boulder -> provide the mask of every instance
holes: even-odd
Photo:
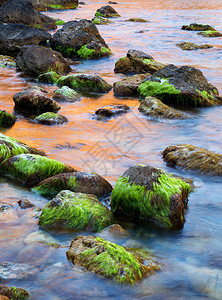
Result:
[[[44,207],[40,216],[38,224],[41,228],[48,229],[86,229],[92,231],[99,231],[108,226],[112,224],[113,217],[111,212],[106,206],[99,202],[97,197],[94,195],[79,193],[75,193],[71,191],[67,190],[63,190],[53,199]]]
[[[102,233],[108,233],[114,236],[119,238],[121,237],[123,238],[129,236],[129,233],[124,229],[123,228],[121,225],[117,224],[113,224],[109,226],[102,231]]]
[[[3,296],[6,298],[1,298],[2,300],[7,299],[12,299],[17,300],[21,299],[24,300],[29,298],[30,296],[30,294],[25,290],[21,288],[16,288],[15,286],[9,287],[1,285],[0,286],[0,297]]]
[[[169,146],[163,151],[163,157],[165,161],[171,165],[179,166],[188,170],[192,170],[202,174],[216,176],[222,176],[222,155],[211,151],[188,144],[183,145]]]
[[[68,260],[72,262],[76,267],[80,266],[87,269],[89,271],[96,274],[101,277],[105,277],[113,280],[119,283],[123,283],[132,284],[142,280],[145,276],[154,274],[156,270],[160,270],[158,264],[153,260],[148,252],[129,248],[125,248],[116,244],[110,242],[99,237],[91,236],[79,236],[72,241],[69,249],[66,253]]]
[[[147,74],[139,74],[128,77],[125,78],[120,81],[116,82],[113,84],[114,94],[118,96],[136,96],[138,88],[145,78],[150,75],[149,73]]]
[[[190,185],[170,175],[159,169],[154,168],[150,166],[141,165],[137,165],[126,170],[122,176],[117,181],[112,192],[111,199],[111,205],[113,213],[117,216],[121,216],[130,217],[137,221],[141,220],[146,221],[153,221],[159,226],[168,229],[177,229],[182,228],[185,221],[184,214],[184,208],[186,207],[188,200],[188,195],[190,191]]]
[[[222,35],[222,33],[221,33],[217,31],[212,31],[208,30],[210,31],[203,31],[196,34],[203,36],[204,37],[221,37]]]
[[[21,199],[17,202],[21,209],[23,209],[32,208],[36,206],[28,200],[26,199]]]
[[[84,19],[77,21],[70,21],[64,24],[62,28],[57,31],[53,36],[50,42],[51,47],[56,50],[62,53],[64,57],[88,59],[97,58],[104,56],[108,56],[112,53],[109,48],[100,34],[96,26],[89,20]]]
[[[34,154],[19,154],[21,155],[16,155],[4,161],[1,165],[0,171],[2,175],[16,178],[27,186],[33,186],[45,179],[53,176],[57,174],[64,173],[74,172],[75,169],[53,159],[47,158],[47,157]]]
[[[158,99],[154,97],[148,96],[142,101],[140,101],[140,104],[138,110],[145,115],[156,118],[176,119],[184,119],[188,118],[188,115],[175,109],[174,109],[163,103]]]
[[[61,77],[57,82],[57,84],[59,87],[63,86],[67,86],[75,90],[81,91],[94,92],[101,93],[105,93],[111,90],[113,86],[109,84],[103,79],[99,76],[84,74],[80,74],[78,75],[69,75]]]
[[[101,120],[109,118],[115,116],[123,114],[128,112],[131,109],[126,105],[111,105],[103,107],[102,107],[98,109],[95,113],[97,120]]]
[[[15,103],[15,110],[22,112],[26,114],[37,114],[45,112],[55,112],[59,110],[60,106],[56,101],[52,99],[43,92],[40,88],[34,87],[35,88],[31,87],[29,88],[17,93],[13,96],[13,100]]]
[[[190,50],[205,49],[211,48],[214,47],[208,44],[199,45],[189,42],[183,42],[181,43],[175,44],[178,46],[183,50]]]
[[[60,102],[75,102],[81,100],[81,95],[76,92],[76,91],[71,88],[70,88],[67,86],[62,86],[62,87],[54,91],[53,94],[52,98],[57,101]]]
[[[124,21],[127,22],[138,22],[142,23],[149,22],[148,20],[141,18],[131,18]]]
[[[0,24],[0,53],[4,55],[9,55],[15,58],[20,51],[23,46],[28,45],[38,45],[45,44],[47,40],[51,39],[51,35],[48,33],[39,29],[34,29],[29,27],[29,26],[21,24]]]
[[[6,55],[0,55],[0,68],[11,67],[16,67],[16,63],[14,58]],[[1,36],[0,38],[1,40]]]
[[[42,196],[53,197],[57,195],[61,190],[69,190],[77,193],[92,194],[98,196],[96,197],[101,197],[107,194],[110,194],[112,190],[112,187],[110,183],[100,175],[94,173],[78,172],[69,173],[57,175],[47,179],[39,183],[33,190],[37,192]]]
[[[0,23],[11,23],[24,24],[34,28],[40,28],[45,30],[49,30],[56,29],[57,25],[55,24],[55,20],[51,18],[36,11],[33,6],[30,0],[7,0],[0,8]]]
[[[12,124],[13,126],[16,120],[16,117],[12,114],[11,114],[4,110],[0,110],[0,127],[8,128],[12,126]]]
[[[108,18],[104,18],[100,16],[95,16],[92,20],[93,24],[98,25],[107,25],[111,23],[111,22]]]
[[[35,117],[34,121],[41,124],[48,125],[56,125],[66,123],[68,122],[68,119],[64,116],[51,112],[47,112]]]
[[[102,7],[96,11],[95,16],[99,16],[107,18],[111,18],[120,17],[120,16],[114,8],[109,5],[107,5]]]
[[[61,76],[59,75],[54,71],[49,71],[51,72],[44,73],[39,75],[38,77],[38,81],[44,83],[52,84],[56,84],[58,80]]]
[[[173,65],[167,65],[162,69],[151,76],[148,76],[139,87],[138,90],[139,95],[144,97],[149,96],[153,96],[158,98],[165,103],[171,103],[175,105],[190,106],[190,107],[195,106],[210,106],[215,105],[222,104],[222,99],[219,95],[218,91],[216,87],[209,83],[200,70],[193,67],[187,66],[183,66],[179,68]]]
[[[117,61],[115,64],[114,72],[119,73],[133,73],[135,74],[150,73],[152,74],[166,66],[154,60],[153,57],[141,51],[134,50],[131,49],[127,52],[127,56],[119,59]]]
[[[215,29],[211,26],[206,24],[202,24],[192,23],[189,25],[183,25],[181,29],[184,30],[200,31],[209,31],[207,30],[215,31]]]
[[[39,11],[43,11],[58,10],[71,9],[75,9],[78,5],[79,0],[31,0],[32,3],[34,8]]]
[[[17,67],[23,71],[24,73],[37,75],[48,72],[54,71],[58,74],[64,75],[70,72],[71,70],[70,64],[59,52],[51,50],[50,48],[47,48],[36,45],[30,45],[28,46],[24,46],[19,53],[16,58],[16,63]]]

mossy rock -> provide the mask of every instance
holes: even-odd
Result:
[[[56,84],[60,87],[65,85],[75,90],[92,92],[105,93],[111,90],[113,86],[109,84],[103,79],[99,76],[96,76],[84,74],[81,74],[77,75],[69,75],[61,77]]]
[[[207,31],[212,30],[210,31],[215,31],[215,29],[211,26],[206,24],[202,24],[192,23],[189,25],[183,25],[181,29],[184,30],[200,31]]]
[[[56,23],[57,26],[60,26],[65,24],[66,22],[64,20],[56,19],[55,23]]]
[[[34,119],[35,122],[46,125],[56,125],[66,123],[68,122],[68,119],[64,116],[54,113],[50,112],[46,112],[38,116]]]
[[[221,37],[222,35],[222,33],[221,33],[217,31],[213,31],[207,30],[209,31],[203,31],[196,34],[206,37]]]
[[[163,157],[165,161],[171,165],[179,166],[188,170],[192,170],[205,175],[222,176],[222,155],[211,151],[188,144],[183,145],[169,146],[163,152]]]
[[[142,23],[149,22],[148,20],[141,18],[131,18],[124,21],[127,22],[138,22]]]
[[[29,298],[30,296],[30,294],[25,290],[21,288],[16,288],[15,286],[9,287],[1,285],[0,286],[0,296],[3,296],[8,297],[4,299],[20,300],[24,300]]]
[[[11,67],[16,67],[16,65],[15,58],[5,55],[0,55],[0,68]]]
[[[140,101],[140,104],[138,110],[145,115],[156,118],[176,119],[184,119],[189,118],[187,117],[189,116],[184,113],[174,109],[163,103],[158,99],[154,97],[148,96],[142,101]]]
[[[181,43],[175,44],[178,46],[183,50],[191,50],[206,49],[212,48],[214,47],[208,44],[199,45],[189,42],[183,42]]]
[[[55,72],[53,71],[49,71],[51,72],[44,73],[40,75],[39,74],[38,80],[39,82],[51,84],[56,84],[58,80],[61,76],[62,75],[59,75]]]
[[[161,170],[149,166],[139,165],[134,167],[130,167],[117,181],[112,192],[111,199],[111,205],[113,213],[117,216],[121,216],[130,217],[137,221],[141,220],[146,221],[154,221],[159,226],[168,229],[177,229],[182,228],[185,221],[184,214],[184,208],[186,207],[190,190],[190,185],[178,179],[177,179]]]
[[[151,74],[148,73],[146,74],[139,74],[128,77],[125,78],[120,81],[116,82],[113,84],[114,94],[118,96],[136,96],[138,88],[145,78]]]
[[[140,281],[145,277],[149,275],[153,275],[155,271],[160,269],[159,265],[153,260],[148,252],[136,250],[137,249],[126,248],[110,242],[99,237],[91,236],[79,236],[71,242],[70,249],[66,253],[68,261],[69,260],[76,266],[80,266],[85,268],[89,271],[98,275],[99,276],[111,279],[121,284],[133,284]]]
[[[0,110],[0,127],[8,128],[14,125],[15,121],[16,121],[16,117],[12,114],[11,114],[4,110]]]
[[[81,95],[76,92],[76,91],[71,88],[70,88],[67,86],[62,86],[62,87],[58,89],[53,92],[53,99],[59,102],[73,102],[80,101],[82,97],[81,96]]]
[[[0,133],[0,164],[5,160],[13,156],[21,154],[25,154],[29,153],[32,154],[45,155],[44,152],[31,147],[17,140],[10,137],[4,135]]]
[[[96,11],[95,16],[108,18],[112,18],[121,17],[114,8],[109,5],[107,5],[102,7]]]
[[[106,18],[99,16],[95,16],[92,20],[93,24],[98,25],[107,25],[111,23],[113,23],[107,18]]]
[[[23,183],[27,186],[33,186],[45,179],[53,176],[57,174],[64,173],[72,172],[76,171],[73,168],[53,159],[47,158],[48,157],[32,154],[21,154],[12,157],[6,160],[2,163],[0,171],[2,175],[13,177],[17,179]]]
[[[100,175],[94,173],[78,172],[70,173],[60,174],[47,179],[39,183],[33,190],[37,192],[43,196],[46,196],[51,198],[55,196],[62,190],[69,190],[78,193],[93,194],[98,197],[102,197],[104,195],[111,193],[112,187],[110,183]]]
[[[108,56],[112,54],[111,50],[107,47],[102,46],[102,44],[99,44],[92,42],[88,45],[85,45],[83,46],[76,52],[77,56],[78,57],[82,59],[95,59],[101,57]]]
[[[99,231],[108,226],[112,224],[113,216],[110,210],[106,206],[99,202],[97,197],[94,195],[79,193],[75,193],[68,190],[63,190],[53,199],[44,207],[40,216],[39,220],[38,225],[45,229],[84,229],[92,231]]]

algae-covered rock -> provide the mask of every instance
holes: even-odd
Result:
[[[78,0],[31,0],[32,3],[35,9],[39,11],[45,11],[58,10],[71,9],[75,9],[78,5]]]
[[[208,49],[214,47],[208,44],[199,45],[189,42],[183,42],[181,43],[175,44],[178,46],[183,50],[191,50],[204,49]]]
[[[207,30],[215,31],[215,29],[211,26],[207,24],[202,24],[192,23],[189,25],[183,25],[181,29],[184,30],[200,31],[209,31]]]
[[[114,94],[120,96],[136,96],[139,85],[142,84],[143,80],[149,75],[149,73],[147,74],[139,74],[128,77],[125,78],[120,81],[116,82],[113,84]]]
[[[67,86],[62,86],[62,87],[54,91],[53,94],[52,98],[57,101],[60,102],[75,102],[81,100],[81,95],[76,92],[76,91],[71,88],[70,88]]]
[[[49,71],[51,72],[44,73],[39,75],[38,80],[40,82],[44,83],[53,84],[57,83],[58,79],[62,76],[58,75],[55,71]]]
[[[102,7],[96,11],[95,16],[99,16],[107,18],[111,18],[120,17],[120,16],[114,8],[109,5],[107,5]]]
[[[108,84],[104,79],[99,76],[90,75],[86,74],[81,74],[77,75],[70,75],[64,76],[59,79],[57,83],[58,86],[67,86],[75,90],[92,92],[105,93],[111,90],[112,89],[112,85]]]
[[[162,69],[151,76],[148,76],[138,88],[139,95],[144,97],[149,96],[153,96],[158,98],[165,103],[171,103],[175,105],[190,106],[210,106],[215,105],[222,104],[222,100],[216,87],[209,83],[200,70],[193,67],[187,66],[183,66],[179,68],[173,65],[167,65]]]
[[[158,226],[170,229],[182,228],[185,221],[184,214],[184,209],[186,206],[190,189],[190,185],[178,179],[177,179],[161,170],[149,166],[139,165],[134,167],[130,167],[117,181],[112,192],[111,199],[111,207],[115,215],[129,216],[134,218],[135,220],[154,221]]]
[[[148,20],[141,18],[131,18],[124,21],[127,22],[141,22],[139,23],[143,22],[141,23],[150,22]]]
[[[47,158],[48,157],[32,154],[21,154],[12,157],[6,160],[2,163],[0,171],[2,175],[13,177],[21,181],[27,186],[33,186],[45,179],[53,176],[57,174],[64,173],[74,172],[75,170],[73,168],[53,159]]]
[[[5,55],[0,55],[0,68],[11,67],[15,67],[16,65],[15,59],[12,57]],[[1,43],[1,39],[0,41]]]
[[[222,176],[222,155],[211,151],[188,144],[183,144],[185,145],[170,146],[166,148],[163,152],[163,157],[166,162],[186,169],[187,170],[192,170],[203,174],[217,176]]]
[[[149,96],[144,99],[146,100],[141,101],[138,109],[139,111],[148,116],[157,118],[176,119],[185,119],[189,117],[184,113],[174,109],[161,102],[160,100],[154,97]]]
[[[16,117],[12,114],[11,114],[4,110],[0,110],[0,127],[3,127],[8,128],[12,126],[12,124],[13,126],[16,120]]]
[[[24,300],[29,298],[30,296],[30,294],[25,290],[21,288],[16,288],[15,286],[9,287],[1,285],[0,286],[0,296],[1,299],[4,300],[4,298],[2,298],[1,297],[2,296],[4,296],[6,300],[7,299],[20,300]]]
[[[56,125],[66,123],[68,122],[68,119],[64,116],[51,112],[46,112],[36,117],[34,120],[35,121],[38,123],[46,125]]]
[[[72,173],[60,174],[50,178],[49,178],[39,183],[33,190],[37,192],[43,196],[53,197],[58,194],[61,190],[69,190],[78,193],[94,194],[98,197],[102,197],[103,195],[111,193],[112,187],[110,183],[100,175],[93,173],[77,172]]]
[[[98,109],[95,113],[97,118],[97,120],[101,120],[105,119],[122,114],[126,113],[131,109],[126,105],[111,105],[103,107],[102,107]]]
[[[17,140],[10,137],[4,135],[0,133],[0,164],[6,159],[19,154],[24,154],[28,153],[32,154],[45,155],[44,152],[31,147]]]
[[[74,265],[84,267],[89,271],[103,277],[114,280],[119,283],[133,284],[141,280],[146,276],[154,274],[156,270],[159,270],[159,266],[153,260],[148,252],[135,250],[136,249],[126,248],[110,242],[99,237],[91,236],[79,236],[71,242],[70,249],[66,253],[67,257]]]
[[[221,37],[222,35],[222,33],[221,33],[217,31],[213,31],[209,30],[207,31],[203,31],[196,34],[203,36],[204,37]]]
[[[127,56],[119,59],[117,61],[115,64],[114,72],[119,73],[136,73],[134,74],[150,73],[152,74],[161,69],[165,66],[165,65],[161,63],[154,60],[153,57],[141,51],[134,50],[130,49],[127,53]]]
[[[107,18],[106,18],[99,16],[95,16],[92,20],[93,24],[98,25],[107,25],[111,23],[111,21]]]
[[[40,227],[49,229],[53,228],[62,229],[86,229],[92,231],[98,231],[112,224],[112,219],[113,217],[111,211],[104,205],[99,201],[95,195],[79,193],[75,193],[68,190],[63,190],[53,199],[44,207],[40,216],[38,224]]]

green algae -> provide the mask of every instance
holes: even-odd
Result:
[[[204,98],[213,100],[214,99],[214,95],[211,93],[206,92],[208,91],[201,91],[197,89],[196,90],[197,92],[204,97]]]
[[[138,92],[140,96],[145,96],[143,97],[150,96],[157,96],[161,97],[164,95],[175,95],[177,96],[181,94],[181,91],[176,89],[174,86],[175,85],[170,84],[168,80],[166,79],[162,80],[161,82],[153,81],[146,81],[139,86],[138,88]]]
[[[71,57],[71,56],[75,55],[76,51],[75,48],[70,47],[68,46],[64,46],[58,45],[55,47],[56,51],[57,51],[64,55],[64,56]]]
[[[0,110],[0,127],[3,127],[8,128],[12,126],[12,124],[13,126],[16,120],[16,117],[13,115],[4,110]]]
[[[39,123],[45,124],[47,125],[60,124],[64,123],[68,121],[66,117],[57,114],[52,112],[47,112],[38,116],[33,120],[36,121]]]
[[[57,26],[64,25],[66,22],[63,20],[56,20],[55,22]]]
[[[52,84],[56,84],[58,80],[61,76],[59,75],[54,71],[49,71],[51,72],[44,73],[40,75],[39,76],[37,80],[40,82],[42,82]]]
[[[222,36],[222,34],[221,33],[217,31],[208,30],[206,31],[202,31],[196,34],[201,35],[207,37],[218,37]]]
[[[105,16],[101,13],[97,11],[95,14],[95,16],[99,17],[103,17]]]
[[[81,58],[85,59],[89,59],[93,57],[95,50],[93,49],[86,48],[88,47],[85,45],[81,47],[80,50],[77,51],[77,53]]]
[[[111,54],[112,53],[108,48],[102,47],[101,48],[101,54],[104,54],[102,55],[107,54]]]

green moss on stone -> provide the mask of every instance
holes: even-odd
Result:
[[[97,11],[95,14],[95,16],[102,17],[103,17],[103,14]]]
[[[65,56],[69,57],[75,54],[76,52],[75,48],[70,47],[66,46],[57,45],[55,48],[56,50],[57,51],[64,55]]]
[[[77,51],[77,53],[80,57],[84,59],[88,59],[92,58],[95,51],[96,50],[87,48],[87,46],[85,45],[81,47],[80,50]]]
[[[66,22],[63,20],[56,20],[55,22],[57,26],[64,25]]]
[[[0,110],[0,127],[4,127],[7,128],[12,126],[12,124],[13,126],[16,120],[16,117],[13,115],[4,110]]]
[[[150,96],[161,96],[161,97],[166,94],[169,95],[176,95],[176,96],[181,94],[181,91],[176,89],[172,84],[171,85],[167,79],[162,79],[161,82],[153,81],[146,81],[139,86],[138,88],[138,92],[140,96],[145,96],[143,97]]]
[[[64,6],[60,5],[48,4],[46,4],[47,9],[48,8],[57,9],[64,9]]]
[[[111,54],[111,52],[108,48],[102,47],[101,48],[101,52],[103,55],[106,54]]]
[[[38,80],[39,82],[50,83],[48,84],[53,84],[57,83],[58,79],[62,76],[58,75],[55,71],[49,71],[51,72],[44,73],[40,75],[39,75]]]
[[[35,121],[39,123],[47,125],[60,124],[66,123],[68,121],[66,117],[57,114],[52,112],[46,112],[36,117],[34,120]]]
[[[209,30],[207,31],[202,31],[196,34],[201,35],[207,37],[218,37],[222,36],[222,34],[220,32],[216,31]]]

